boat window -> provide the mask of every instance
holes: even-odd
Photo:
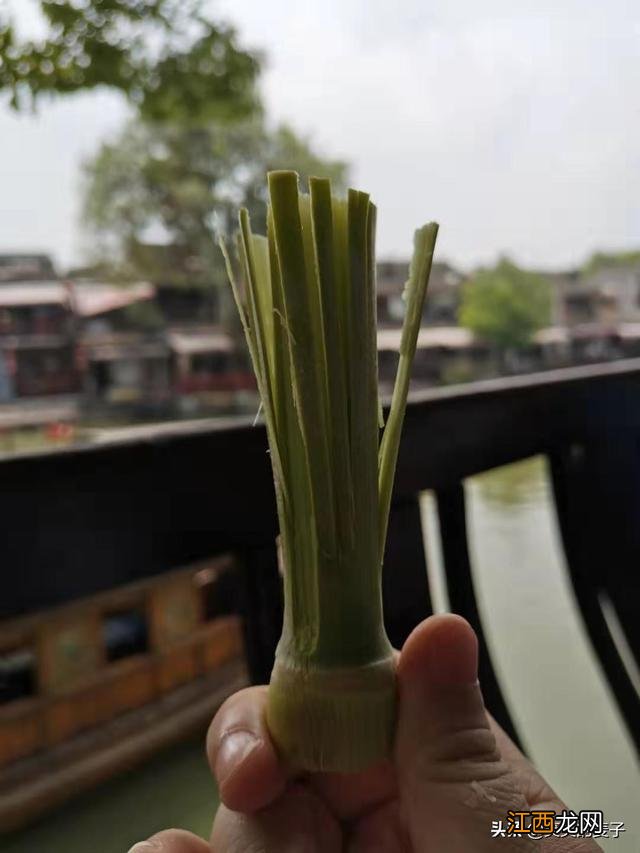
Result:
[[[31,647],[22,647],[6,651],[0,652],[0,705],[35,695],[37,682],[36,673],[36,655]]]
[[[215,572],[207,570],[203,570],[197,573],[195,580],[202,596],[204,617],[207,622],[221,616],[238,612],[238,600],[237,575],[231,568],[221,572]]]
[[[104,641],[107,661],[111,662],[138,654],[142,654],[148,651],[148,627],[143,609],[132,609],[113,612],[105,614],[103,624]]]

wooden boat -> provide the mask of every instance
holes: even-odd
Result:
[[[240,619],[233,612],[233,575],[231,558],[221,557],[0,624],[0,831],[15,829],[73,795],[135,765],[163,747],[205,727],[224,698],[247,682]]]

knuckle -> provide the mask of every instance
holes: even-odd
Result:
[[[431,757],[434,762],[439,764],[456,763],[462,761],[476,763],[495,763],[501,760],[495,737],[490,729],[482,727],[458,729],[443,732],[430,746]]]
[[[440,782],[466,782],[494,780],[509,774],[509,768],[502,759],[493,733],[488,728],[476,728],[455,729],[442,732],[437,737],[426,742],[417,762],[420,775],[425,781]]]

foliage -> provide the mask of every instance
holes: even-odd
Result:
[[[156,120],[176,120],[191,123],[250,114],[258,105],[255,85],[259,69],[258,56],[239,48],[234,30],[228,26],[212,22],[203,11],[204,0],[38,0],[47,29],[46,39],[21,41],[10,18],[0,12],[0,91],[9,92],[11,105],[17,110],[34,103],[43,95],[66,94],[105,86],[122,92],[146,118]]]
[[[134,120],[114,141],[103,144],[94,159],[85,166],[84,220],[100,260],[124,278],[140,277],[176,285],[226,285],[224,269],[214,238],[214,232],[229,236],[237,228],[237,207],[246,205],[257,228],[265,228],[265,172],[285,167],[297,170],[305,180],[311,174],[330,177],[336,186],[345,187],[347,169],[343,162],[323,160],[308,144],[285,125],[270,133],[259,118],[244,122],[214,124],[196,129],[182,126],[154,125]]]
[[[594,252],[582,268],[582,274],[587,275],[592,274],[606,268],[631,266],[640,264],[640,249],[620,252]]]
[[[535,331],[551,322],[551,289],[548,280],[538,273],[523,270],[507,259],[503,259],[492,269],[480,270],[464,287],[459,316],[460,323],[481,337],[495,344],[501,349],[522,348],[529,344]]]
[[[125,306],[122,310],[126,324],[134,329],[152,332],[162,329],[164,325],[164,320],[161,311],[156,303],[152,301],[144,301]]]

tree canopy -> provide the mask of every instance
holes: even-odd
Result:
[[[551,285],[544,276],[535,272],[523,270],[507,259],[502,259],[494,268],[481,270],[464,285],[459,315],[459,322],[482,338],[493,343],[502,349],[516,349],[526,347],[537,330],[549,324],[551,316]]]
[[[581,268],[584,275],[595,273],[603,269],[630,266],[634,266],[640,264],[640,250],[627,250],[629,251],[611,252],[594,252]]]
[[[209,0],[33,0],[42,12],[46,35],[38,40],[21,38],[8,13],[0,10],[0,93],[7,93],[15,110],[35,105],[43,96],[64,95],[105,86],[123,93],[135,108],[135,116],[115,139],[104,143],[85,168],[83,223],[90,240],[93,267],[105,274],[127,279],[140,277],[175,285],[207,286],[226,283],[220,251],[215,243],[215,231],[229,235],[236,228],[235,215],[241,204],[249,208],[258,229],[263,229],[267,170],[278,168],[295,168],[304,180],[310,173],[331,177],[339,189],[346,181],[345,163],[325,160],[287,126],[267,131],[257,88],[261,57],[240,47],[232,27],[213,21],[207,11]]]
[[[0,90],[7,93],[15,110],[35,105],[43,95],[68,94],[103,86],[121,91],[146,119],[200,123],[208,120],[248,115],[258,107],[256,86],[260,57],[239,47],[233,28],[212,21],[206,12],[204,0],[35,0],[40,7],[47,33],[43,39],[21,39],[11,17],[0,9]]]
[[[84,224],[93,241],[95,260],[125,278],[140,277],[176,285],[227,285],[221,255],[214,238],[216,232],[228,235],[235,231],[238,206],[247,206],[257,231],[265,229],[266,173],[269,169],[290,168],[297,170],[304,182],[310,174],[330,177],[338,189],[345,187],[347,171],[343,162],[322,159],[309,144],[284,125],[270,132],[259,117],[242,122],[218,123],[196,129],[177,125],[154,125],[137,120],[130,122],[116,139],[103,144],[93,159],[85,165]]]

